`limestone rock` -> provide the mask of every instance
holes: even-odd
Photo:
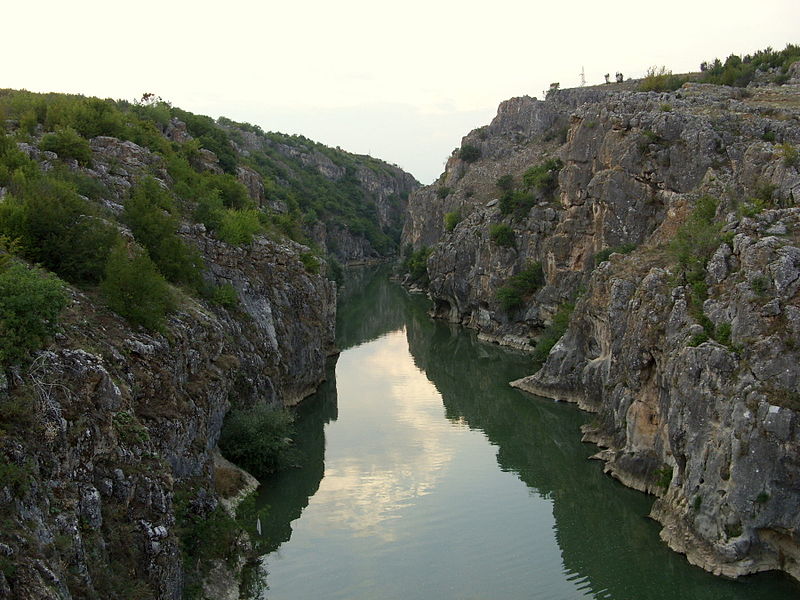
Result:
[[[775,568],[800,578],[799,452],[800,448],[800,336],[800,215],[797,165],[782,158],[783,151],[763,138],[767,130],[783,143],[800,146],[800,113],[791,101],[793,86],[756,87],[748,92],[719,86],[688,84],[671,94],[595,88],[550,91],[545,102],[525,97],[503,103],[491,124],[467,134],[462,143],[480,147],[481,158],[467,165],[454,153],[439,181],[412,194],[403,239],[417,248],[433,247],[427,265],[435,315],[479,329],[479,338],[532,349],[560,306],[575,302],[567,330],[550,351],[541,371],[512,384],[529,392],[575,403],[598,414],[597,425],[585,430],[585,439],[600,444],[607,471],[625,484],[659,496],[651,515],[663,524],[662,538],[696,565],[730,577]],[[715,221],[722,230],[704,268],[705,298],[698,299],[700,284],[688,282],[667,247],[702,195],[719,199]],[[525,171],[554,157],[563,161],[555,194],[548,196],[531,189],[526,203],[503,215],[497,179],[509,174],[518,193],[524,193]],[[524,292],[521,307],[505,311],[496,292],[533,262],[542,265],[544,285]],[[514,244],[506,248],[491,241],[491,229],[501,224],[513,230]],[[457,210],[463,218],[450,232],[444,228],[444,214]],[[618,249],[601,263],[596,253]]]

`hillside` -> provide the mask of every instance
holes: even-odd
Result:
[[[124,149],[117,149],[118,160],[128,160],[126,154],[145,152],[144,163],[133,165],[142,173],[152,175],[171,185],[184,210],[216,208],[220,199],[225,208],[255,209],[262,226],[285,234],[343,262],[383,257],[396,252],[408,194],[419,185],[413,177],[396,167],[379,160],[328,147],[299,136],[265,132],[257,126],[192,114],[148,94],[136,103],[55,94],[40,94],[0,89],[0,115],[14,141],[37,149],[45,139],[43,150],[55,151],[59,159],[78,162],[72,165],[73,180],[85,175],[100,181],[106,189],[95,188],[92,193],[116,202],[127,190],[114,184],[113,164],[105,171],[94,169],[91,153],[99,149],[85,146],[89,139],[102,146],[104,137],[127,143]],[[213,220],[203,223],[215,234]],[[143,156],[130,156],[136,162]]]

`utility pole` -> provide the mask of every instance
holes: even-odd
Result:
[[[580,86],[583,87],[585,86],[586,82],[584,69],[583,65],[580,76],[581,80]]]

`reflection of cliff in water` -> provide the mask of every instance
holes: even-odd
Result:
[[[267,553],[272,552],[291,537],[292,530],[291,523],[300,516],[303,510],[308,506],[309,498],[315,494],[324,475],[325,425],[337,420],[337,392],[335,374],[335,358],[328,362],[326,374],[327,379],[313,396],[301,404],[297,409],[295,444],[298,454],[298,467],[278,473],[264,480],[257,499],[258,506],[268,506],[268,516],[262,524],[262,535],[268,540]]]
[[[345,285],[339,290],[337,305],[337,327],[336,338],[338,347],[343,350],[353,346],[371,341],[386,333],[402,328],[405,320],[404,300],[406,293],[399,285],[389,284],[388,279],[391,273],[391,267],[386,265],[375,267],[359,267],[346,269]]]
[[[743,600],[773,600],[779,597],[798,597],[798,586],[771,576],[761,576],[738,582],[721,580],[691,565],[658,541],[658,525],[646,518],[653,498],[624,487],[601,473],[601,464],[586,459],[597,448],[579,443],[579,425],[592,417],[574,407],[524,395],[506,383],[530,371],[530,359],[478,341],[475,336],[456,326],[431,321],[417,302],[411,302],[407,327],[408,346],[415,361],[441,393],[448,418],[484,432],[497,449],[498,465],[505,471],[515,472],[528,487],[552,501],[557,537],[567,577],[580,582],[579,587],[601,598],[652,600],[673,600],[677,598]],[[750,585],[763,578],[771,578],[767,586]]]

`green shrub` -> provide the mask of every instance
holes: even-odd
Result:
[[[524,298],[532,294],[542,286],[545,282],[544,273],[540,263],[529,263],[520,273],[510,278],[507,283],[499,288],[496,293],[496,297],[499,301],[503,310],[509,312],[521,308],[524,304]]]
[[[427,262],[432,252],[432,248],[424,247],[410,253],[402,265],[404,269],[409,275],[411,281],[421,283],[425,285],[429,282],[427,267]]]
[[[103,100],[96,98],[85,98],[75,104],[72,120],[74,126],[83,137],[90,138],[101,135],[116,137],[124,137],[125,127],[122,113],[111,100]]]
[[[461,219],[461,214],[459,210],[449,212],[444,215],[444,227],[447,232],[452,232]]]
[[[536,344],[533,354],[533,360],[534,364],[539,365],[543,364],[552,349],[566,331],[568,327],[570,318],[574,308],[574,303],[566,302],[559,307],[559,309],[553,317],[551,324],[547,326]]]
[[[0,482],[3,482],[3,487],[8,486],[16,496],[20,496],[24,495],[30,487],[31,482],[33,478],[29,468],[22,467],[13,462],[9,462],[3,455],[0,455]]]
[[[692,335],[687,346],[696,347],[706,342],[710,339],[706,332],[701,332],[696,334]]]
[[[175,305],[172,293],[167,283],[145,251],[134,248],[130,250],[122,243],[118,243],[109,254],[106,265],[105,278],[101,284],[101,290],[111,309],[132,322],[152,330],[161,330],[166,315]]]
[[[551,158],[538,165],[529,168],[523,175],[523,185],[526,190],[536,189],[545,197],[550,197],[558,186],[558,175],[563,166],[562,160],[555,158]]]
[[[524,305],[524,299],[522,294],[518,290],[511,286],[503,286],[497,290],[496,297],[500,303],[501,307],[505,312],[509,313],[520,308]]]
[[[696,206],[685,223],[681,226],[670,244],[670,251],[690,283],[703,280],[705,276],[705,267],[712,254],[720,244],[720,224],[714,222],[717,204],[717,200],[709,196],[704,196],[698,199]]]
[[[447,197],[451,192],[451,188],[447,186],[441,186],[436,189],[436,194],[439,199],[443,199]]]
[[[327,262],[327,277],[335,282],[336,282],[337,286],[341,286],[344,281],[344,270],[342,266],[336,259],[329,255]]]
[[[291,465],[294,458],[290,437],[293,433],[293,418],[290,412],[285,409],[274,409],[262,404],[250,409],[233,409],[226,418],[222,429],[219,445],[222,452],[228,459],[258,477],[271,473]]]
[[[218,231],[222,223],[225,211],[224,205],[218,191],[214,190],[200,198],[197,203],[194,213],[194,219],[204,225],[208,231],[213,232]]]
[[[217,192],[225,207],[229,208],[240,209],[249,208],[252,204],[247,188],[232,175],[228,173],[222,174],[210,174],[206,175],[204,182],[206,189]]]
[[[798,166],[800,155],[798,152],[797,148],[788,143],[778,144],[778,153],[782,158],[784,166]]]
[[[757,295],[761,296],[765,295],[769,286],[769,280],[766,276],[762,275],[757,275],[750,281],[750,285],[752,289]]]
[[[93,207],[80,197],[69,183],[49,177],[41,177],[18,186],[18,196],[7,196],[0,205],[0,234],[19,240],[23,256],[52,270],[65,279],[74,283],[98,283],[103,275],[106,256],[118,238],[118,231],[113,225],[95,216]]]
[[[222,560],[229,566],[244,562],[246,570],[253,568],[250,562],[255,562],[255,568],[261,572],[260,563],[251,559],[267,552],[266,539],[257,534],[256,521],[266,519],[266,509],[256,509],[255,497],[252,493],[237,508],[235,517],[231,517],[220,503],[210,511],[201,487],[182,486],[176,489],[174,501],[175,515],[175,529],[179,539],[183,564],[183,599],[198,600],[206,597],[203,593],[203,582],[217,561]],[[247,582],[250,595],[242,594],[242,598],[261,598],[266,584],[262,581]],[[253,546],[248,552],[241,543],[243,533],[248,533]]]
[[[762,202],[765,206],[773,206],[773,193],[778,187],[778,186],[768,181],[758,181],[755,186],[754,193],[755,198]]]
[[[315,256],[313,252],[304,252],[300,254],[300,259],[306,271],[311,274],[318,274],[320,271],[320,263],[319,259]]]
[[[185,244],[177,234],[178,218],[170,213],[173,208],[173,202],[171,197],[153,177],[147,177],[134,189],[125,205],[124,219],[130,226],[135,238],[148,252],[150,258],[158,267],[161,273],[170,281],[199,286],[202,261],[198,252]]]
[[[731,334],[732,328],[730,323],[721,323],[715,327],[714,338],[721,344],[731,348]]]
[[[221,306],[227,309],[237,308],[239,301],[238,293],[232,284],[226,283],[214,288],[212,294],[212,302]]]
[[[672,480],[673,474],[673,467],[669,466],[664,467],[656,470],[655,474],[656,476],[656,485],[662,489],[662,490],[666,490],[669,486]]]
[[[113,415],[112,421],[115,429],[120,440],[127,444],[140,444],[145,443],[151,439],[148,431],[141,423],[135,415],[126,411],[121,411]]]
[[[490,226],[490,238],[492,242],[499,246],[508,248],[515,247],[516,244],[514,231],[507,224],[501,223]]]
[[[42,347],[46,341],[56,330],[58,315],[68,302],[63,283],[55,277],[35,268],[30,268],[18,263],[11,263],[0,270],[0,366],[17,363],[26,359],[30,353]]]
[[[67,183],[73,187],[78,194],[93,200],[101,199],[109,196],[109,190],[100,179],[85,174],[79,171],[73,171],[62,166],[54,169],[51,172],[56,178]]]
[[[503,215],[514,213],[518,215],[525,213],[535,204],[535,198],[531,193],[521,190],[510,190],[503,193],[500,199],[499,206],[501,213]]]
[[[481,152],[480,148],[474,145],[468,144],[463,145],[459,152],[459,158],[467,163],[471,163],[477,161],[481,156]]]
[[[743,57],[733,54],[728,57],[724,63],[717,58],[710,63],[704,61],[701,65],[702,75],[700,81],[706,83],[744,87],[753,79],[757,70],[777,69],[777,73],[772,78],[773,82],[780,84],[788,80],[788,69],[791,64],[800,59],[800,45],[787,44],[783,51],[774,51],[769,47],[765,49]]]
[[[645,77],[639,84],[639,91],[649,91],[662,92],[673,91],[679,88],[689,80],[685,77],[680,77],[673,75],[671,70],[667,70],[665,66],[657,67],[654,66],[649,68]]]
[[[71,127],[58,128],[55,133],[48,134],[43,137],[40,144],[42,150],[55,152],[62,160],[67,159],[74,159],[80,164],[85,166],[91,163],[92,154],[89,142]]]
[[[502,191],[509,191],[513,190],[514,184],[514,180],[512,174],[505,174],[498,178],[496,182],[496,187]]]
[[[228,209],[223,212],[218,234],[219,238],[229,244],[234,245],[245,245],[251,243],[254,236],[263,230],[259,216],[259,211],[251,209],[247,210],[234,210]]]

